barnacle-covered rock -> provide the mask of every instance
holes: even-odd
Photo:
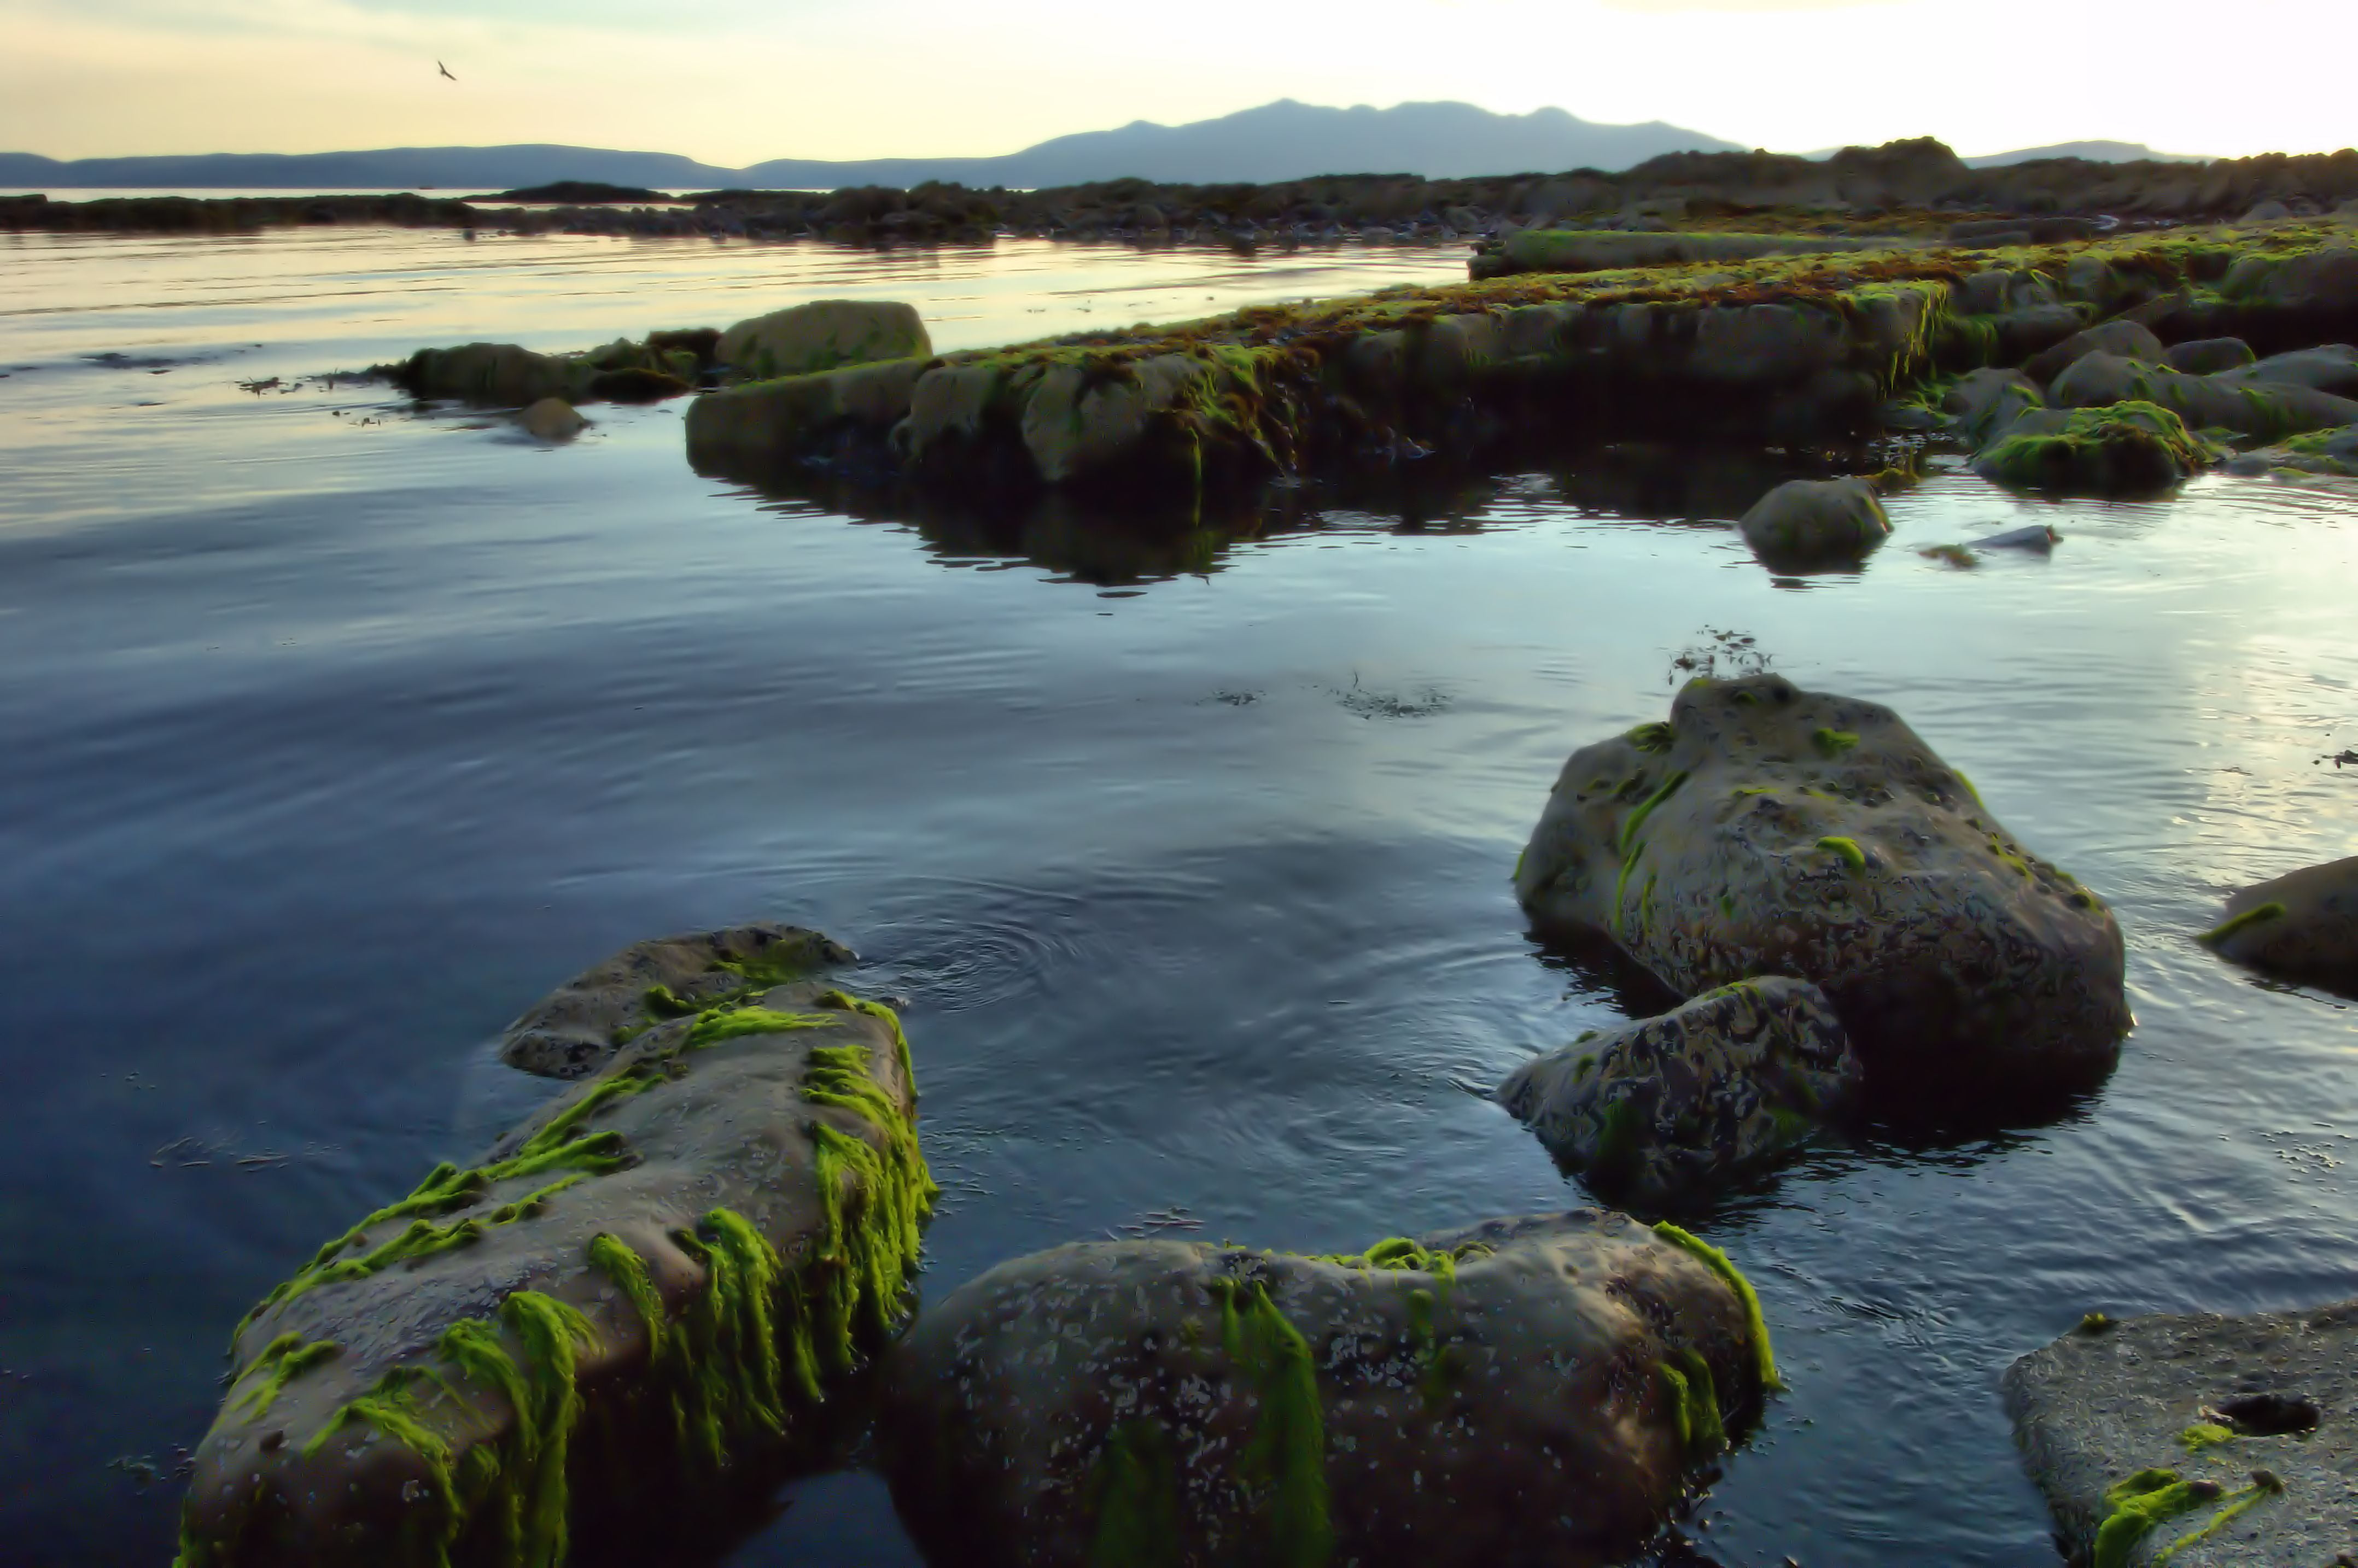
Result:
[[[2206,944],[2234,961],[2295,980],[2315,984],[2358,997],[2358,857],[2301,869],[2236,892],[2227,903],[2224,921],[2201,937]]]
[[[1613,940],[1677,992],[1689,996],[1756,975],[1808,979],[1825,991],[1864,1061],[1871,1092],[1931,1086],[1999,1103],[2096,1082],[2110,1069],[2127,1025],[2121,934],[2109,910],[2072,877],[2025,850],[1952,770],[1887,707],[1801,689],[1778,676],[1691,682],[1673,700],[1670,719],[1582,749],[1568,760],[1515,872],[1518,897],[1541,927]]]
[[[1554,1157],[1608,1201],[1655,1208],[1700,1195],[1734,1176],[1759,1168],[1845,1114],[1856,1098],[1861,1068],[1824,993],[1807,982],[1770,976],[1725,986],[1662,1015],[1595,1032],[1520,1066],[1496,1090],[1498,1101],[1531,1129]]]
[[[1672,1226],[1651,1231],[1619,1215],[1583,1209],[1380,1243],[1361,1256],[1316,1258],[1172,1240],[1066,1245],[996,1267],[932,1308],[889,1358],[880,1430],[901,1515],[936,1561],[1047,1568],[1097,1564],[1214,1565],[1414,1563],[1443,1568],[1541,1562],[1574,1568],[1621,1561],[1650,1535],[1728,1433],[1756,1420],[1776,1372],[1756,1301],[1726,1258]]]
[[[616,1512],[723,1480],[759,1483],[818,1454],[820,1400],[883,1342],[900,1316],[934,1188],[916,1144],[907,1045],[890,1010],[805,982],[652,1028],[605,1070],[500,1141],[472,1167],[438,1166],[411,1195],[359,1221],[266,1297],[233,1336],[233,1376],[221,1412],[197,1451],[184,1511],[179,1568],[330,1563],[414,1568],[461,1563],[557,1564],[582,1531],[645,1522]]]

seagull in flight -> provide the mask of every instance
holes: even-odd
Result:
[[[455,82],[458,79],[448,70],[447,67],[438,59],[437,64],[440,75]]]

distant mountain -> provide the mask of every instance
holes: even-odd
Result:
[[[2142,144],[2093,139],[1964,158],[1969,168],[1997,168],[2046,158],[2076,158],[2098,162],[2128,162],[2145,160],[2163,162],[2201,163],[2212,161],[2203,156],[2160,153]]]
[[[1388,109],[1322,107],[1286,100],[1223,117],[1173,126],[1141,121],[1116,129],[1062,136],[1017,153],[991,157],[880,159],[848,162],[781,159],[730,170],[672,155],[544,145],[401,149],[301,155],[228,154],[60,161],[25,154],[0,154],[0,188],[149,187],[177,188],[500,189],[575,180],[672,189],[738,187],[829,189],[863,183],[903,187],[929,180],[956,181],[972,187],[1042,188],[1131,177],[1182,183],[1269,182],[1327,174],[1397,172],[1435,178],[1594,168],[1617,171],[1665,152],[1739,150],[1735,144],[1659,122],[1625,125],[1593,124],[1553,107],[1509,116],[1460,103],[1404,103]]]

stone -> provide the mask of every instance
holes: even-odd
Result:
[[[1972,466],[1983,478],[2017,489],[2062,495],[2134,498],[2161,495],[2217,460],[2221,453],[2190,432],[2176,414],[2149,403],[2127,402],[2104,407],[2034,409],[2020,415],[1976,454]]]
[[[890,1357],[877,1430],[899,1511],[932,1560],[1045,1568],[1094,1564],[1417,1563],[1450,1568],[1523,1562],[1599,1568],[1641,1548],[1684,1494],[1693,1472],[1758,1416],[1776,1373],[1756,1303],[1727,1260],[1675,1227],[1650,1229],[1619,1214],[1578,1210],[1383,1242],[1355,1257],[1308,1257],[1174,1239],[1079,1243],[999,1265],[932,1307]]]
[[[2051,527],[2044,524],[2032,524],[2024,527],[1974,540],[1974,546],[1983,549],[2010,548],[2026,550],[2043,555],[2050,553],[2060,536]]]
[[[1872,483],[1859,477],[1824,481],[1791,480],[1779,485],[1750,508],[1738,524],[1744,537],[1764,562],[1774,564],[1856,561],[1874,549],[1892,529]]]
[[[1964,372],[1943,394],[1942,409],[1953,417],[1956,435],[1976,449],[2028,410],[2044,406],[2044,396],[2037,384],[2020,371],[1988,367]]]
[[[2256,357],[2250,346],[2240,339],[2230,336],[2190,341],[2172,345],[2167,351],[2166,362],[2170,368],[2190,374],[2203,375],[2239,369],[2253,364]]]
[[[2264,474],[2280,469],[2293,472],[2358,478],[2358,423],[2334,429],[2293,436],[2281,444],[2245,454],[2229,465],[2232,470]]]
[[[807,928],[763,923],[641,941],[595,965],[546,997],[508,1026],[500,1039],[500,1059],[507,1065],[539,1076],[568,1080],[597,1073],[639,1035],[655,1024],[741,1000],[753,990],[817,976],[830,968],[858,962],[852,951]]]
[[[2232,960],[2288,979],[2314,984],[2351,996],[2358,996],[2358,856],[2299,870],[2238,892],[2228,900],[2223,921],[2202,937],[2204,943]]]
[[[558,442],[571,439],[588,426],[588,421],[568,403],[560,397],[548,396],[531,404],[516,416],[517,424],[534,438],[545,442]]]
[[[1889,708],[1763,676],[1691,682],[1673,700],[1670,719],[1581,749],[1568,760],[1514,873],[1520,904],[1542,933],[1613,942],[1679,995],[1690,996],[1757,975],[1783,975],[1812,981],[1828,995],[1863,1062],[1869,1092],[1890,1101],[1922,1091],[2002,1108],[2096,1084],[2112,1067],[2127,1024],[2120,927],[2096,895],[2020,844],[1948,765]]]
[[[1658,1212],[1765,1167],[1854,1108],[1860,1084],[1859,1064],[1827,998],[1814,985],[1780,977],[1764,977],[1723,987],[1660,1016],[1592,1032],[1514,1070],[1493,1097],[1537,1136],[1556,1161],[1606,1200]]]
[[[719,1485],[763,1488],[830,1450],[824,1400],[860,1372],[897,1328],[934,1189],[917,1146],[907,1045],[891,1010],[806,982],[755,994],[741,1007],[655,1025],[606,1067],[502,1139],[468,1170],[440,1165],[413,1192],[331,1240],[238,1325],[222,1411],[196,1451],[183,1519],[181,1568],[349,1562],[418,1568],[458,1562],[564,1563],[568,1541],[655,1530],[666,1504],[709,1497]]]
[[[2277,222],[2293,216],[2290,208],[2281,200],[2271,199],[2255,203],[2244,216],[2242,222],[2249,223]]]
[[[2358,349],[2346,344],[2331,344],[2282,353],[2229,369],[2220,379],[2228,382],[2255,382],[2302,386],[2343,397],[2358,396]]]
[[[2306,1310],[2241,1316],[2207,1314],[2112,1319],[2092,1313],[2078,1330],[2014,1362],[2001,1379],[2004,1400],[2028,1472],[2051,1508],[2066,1551],[2105,1568],[2167,1562],[2173,1568],[2326,1568],[2355,1548],[2348,1496],[2350,1472],[2358,1465],[2358,1301]]]
[[[829,371],[849,365],[914,358],[921,360],[932,357],[931,340],[914,308],[905,303],[860,300],[817,300],[736,323],[719,335],[715,356],[741,379],[758,380]]]
[[[881,445],[910,410],[918,380],[936,361],[910,358],[720,388],[699,396],[688,408],[685,434],[692,462],[717,464],[785,460],[823,452],[838,437]]]
[[[2140,401],[2169,410],[2192,428],[2217,428],[2267,439],[2358,421],[2358,401],[2288,382],[2253,378],[2240,371],[2215,375],[2187,375],[2159,364],[2128,360],[2100,351],[2082,356],[2057,376],[2048,391],[2050,404],[2062,408],[2089,408]]]
[[[589,373],[583,362],[530,351],[518,345],[475,342],[447,349],[421,349],[400,365],[379,370],[414,396],[422,399],[455,399],[483,406],[522,407],[546,398],[580,396]]]
[[[2125,360],[2158,365],[2164,362],[2168,351],[2152,330],[2133,319],[2113,319],[2082,330],[2034,357],[2022,367],[2025,374],[2039,384],[2049,384],[2076,361],[2091,353],[2100,351]]]

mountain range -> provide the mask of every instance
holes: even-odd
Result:
[[[408,189],[488,190],[580,179],[672,190],[719,188],[831,189],[858,185],[911,186],[933,179],[979,188],[1041,189],[1129,177],[1176,183],[1274,182],[1327,174],[1395,172],[1433,178],[1592,168],[1617,172],[1667,152],[1745,150],[1731,142],[1657,121],[1636,124],[1592,124],[1554,107],[1506,115],[1462,103],[1410,103],[1385,109],[1326,107],[1282,100],[1221,117],[1172,126],[1147,122],[1058,137],[1011,154],[987,157],[899,158],[836,162],[784,158],[730,169],[674,155],[549,145],[399,148],[315,154],[223,154],[57,160],[33,155],[0,153],[0,187],[340,189]],[[2075,156],[2113,161],[2159,155],[2133,143],[2087,142],[1969,159],[1981,168],[2040,157]]]

